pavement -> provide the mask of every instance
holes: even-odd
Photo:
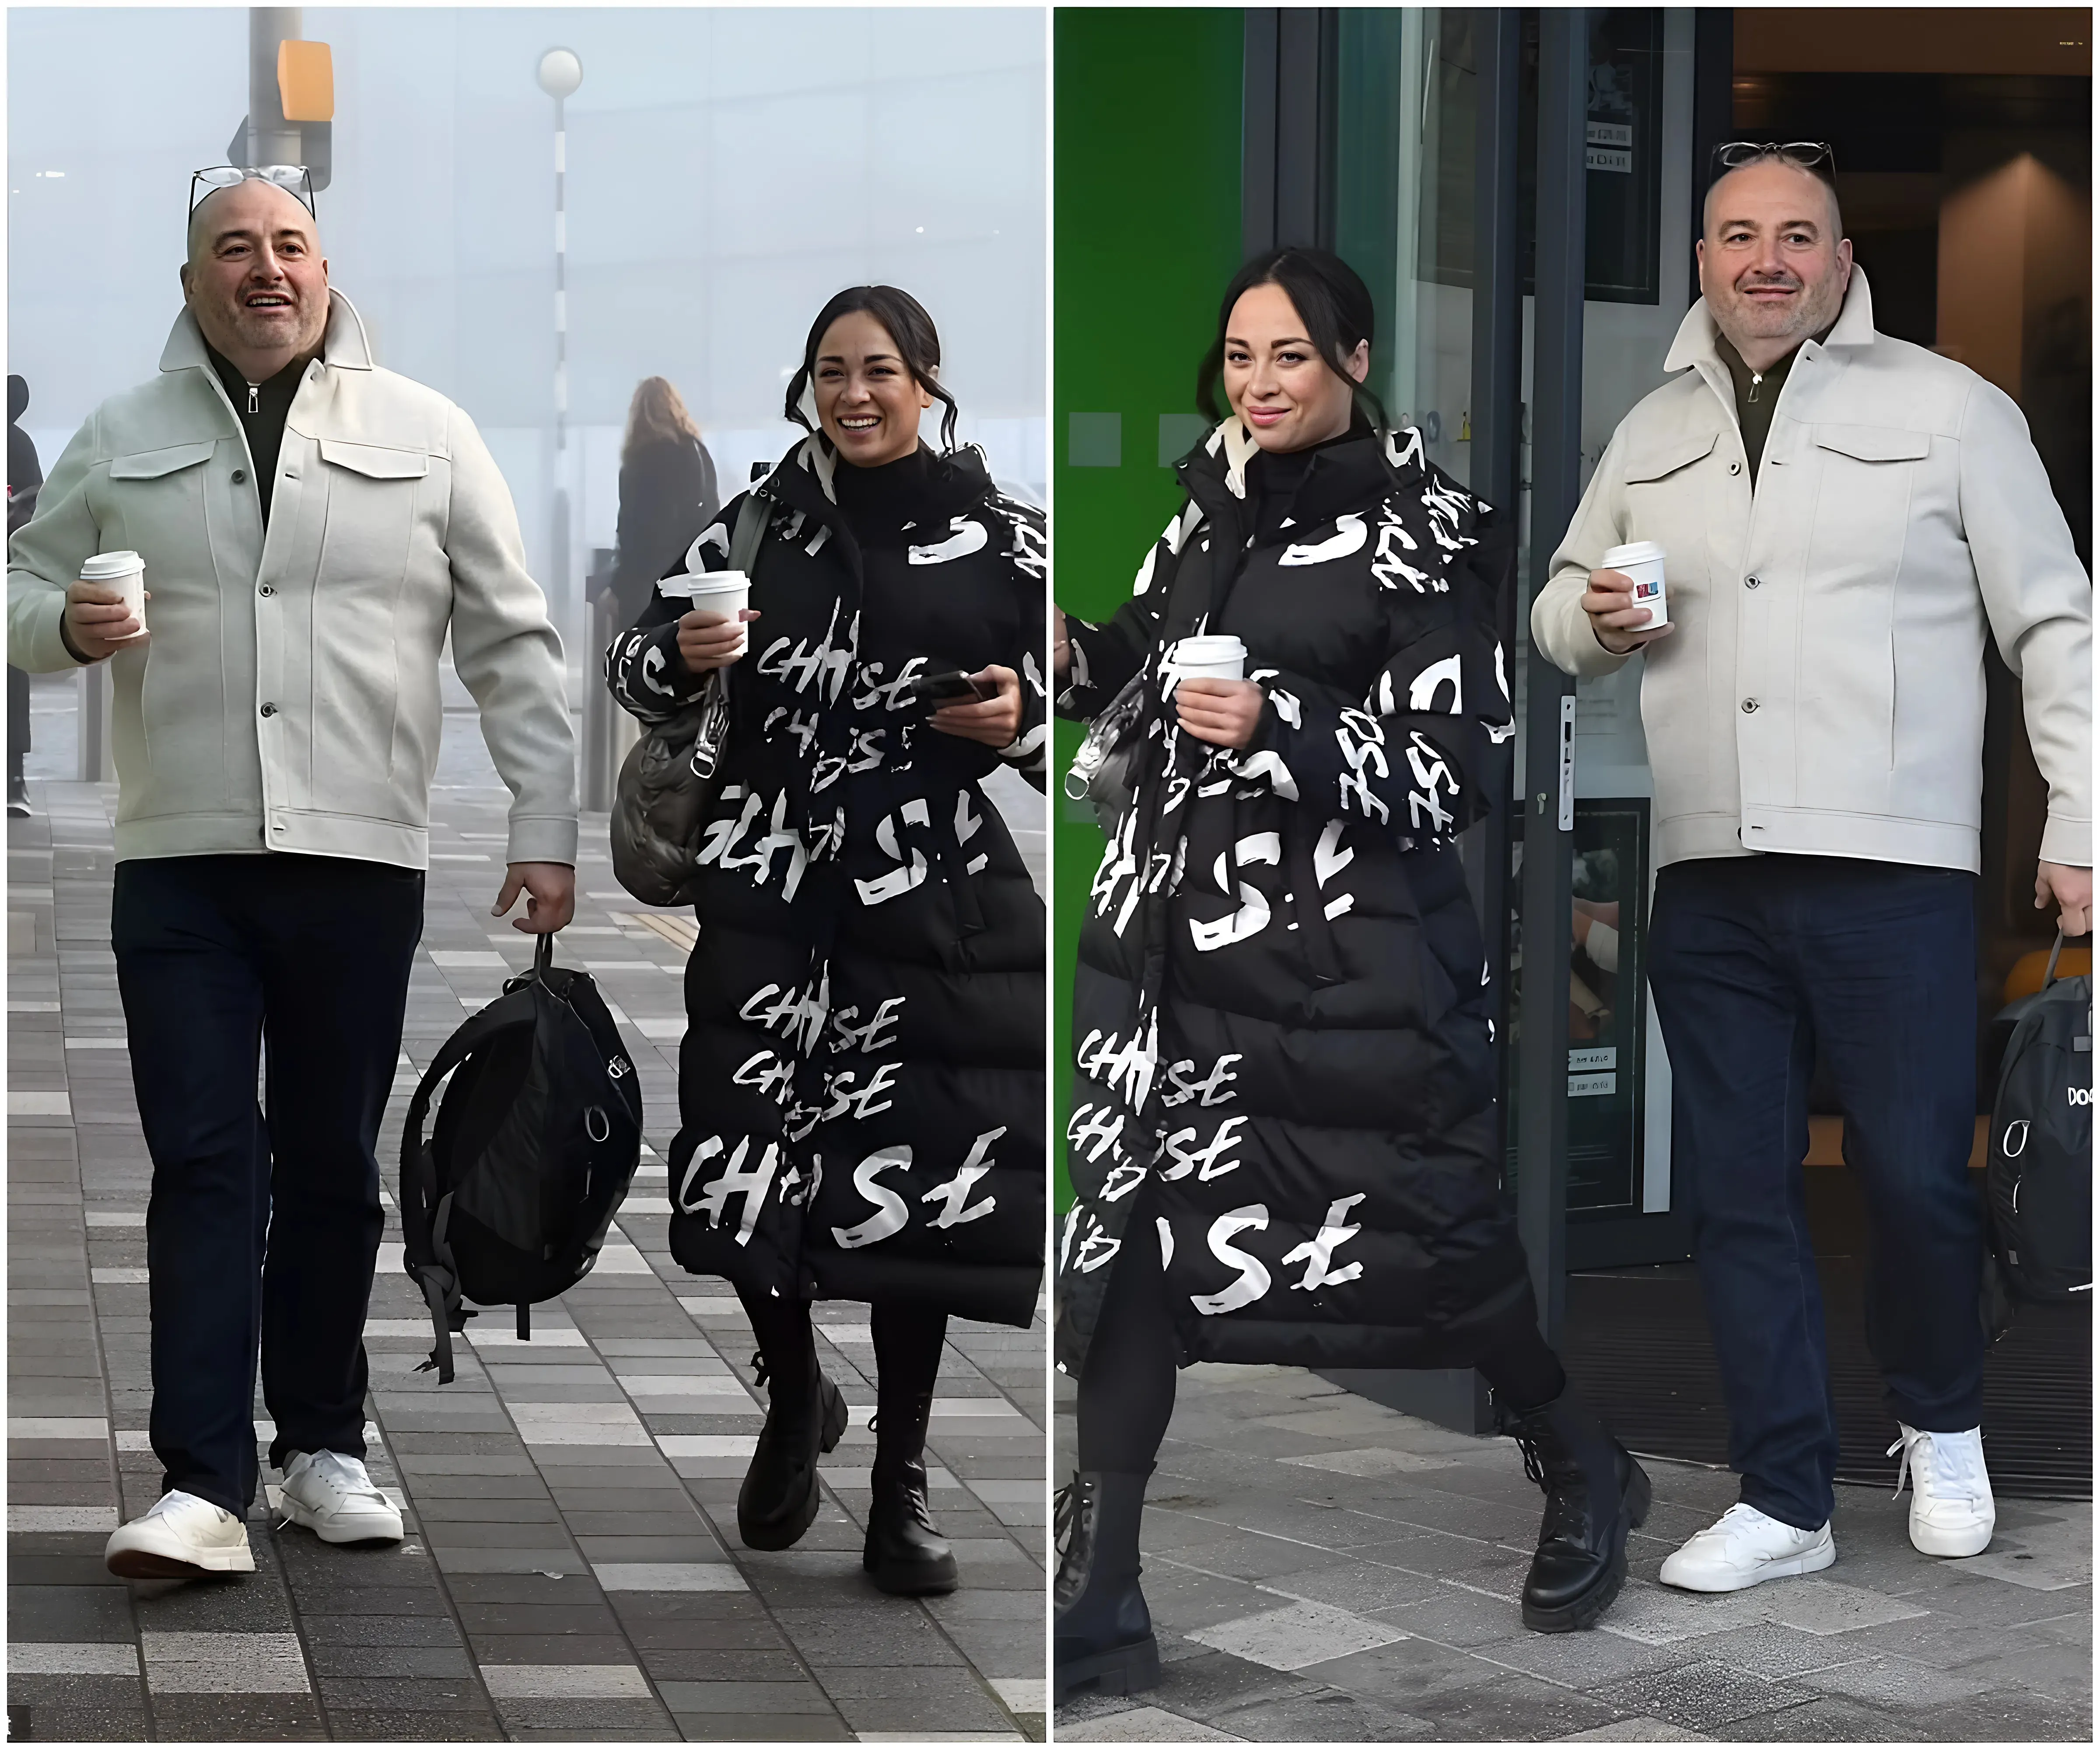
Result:
[[[113,787],[71,782],[70,681],[38,679],[30,820],[9,822],[8,1735],[19,1739],[1019,1741],[1045,1736],[1043,1332],[952,1323],[928,1441],[933,1509],[961,1562],[964,1585],[946,1599],[894,1600],[874,1591],[859,1567],[875,1391],[865,1307],[819,1303],[820,1357],[853,1407],[852,1427],[823,1470],[823,1510],[794,1550],[760,1554],[735,1541],[734,1497],[762,1418],[748,1328],[726,1282],[685,1274],[668,1256],[664,1150],[676,1126],[675,1068],[690,915],[642,908],[617,888],[603,856],[585,856],[577,917],[557,952],[595,975],[642,1069],[649,1149],[598,1270],[572,1293],[535,1310],[532,1343],[518,1343],[506,1309],[473,1321],[451,1386],[417,1369],[431,1345],[427,1313],[404,1274],[393,1212],[368,1326],[370,1470],[404,1505],[409,1536],[395,1548],[330,1548],[302,1529],[276,1530],[265,1500],[249,1515],[257,1573],[210,1582],[124,1584],[100,1565],[108,1531],[157,1498],[161,1474],[144,1435],[150,1400],[143,1216],[151,1173],[134,1104],[108,934]],[[500,877],[505,807],[470,712],[450,714],[435,812],[427,918],[380,1158],[390,1186],[408,1095],[443,1040],[529,960],[529,939],[488,915]],[[585,819],[586,849],[606,844],[603,817]],[[258,1443],[272,1434],[258,1395]]]
[[[1737,1498],[1728,1472],[1651,1460],[1655,1507],[1630,1546],[1630,1581],[1598,1630],[1544,1636],[1522,1629],[1518,1602],[1542,1503],[1511,1439],[1470,1438],[1383,1408],[1299,1369],[1204,1364],[1181,1373],[1175,1416],[1148,1496],[1143,1585],[1162,1643],[1162,1686],[1135,1698],[1079,1695],[1055,1713],[1058,1743],[1489,1741],[1957,1742],[2092,1740],[2091,1504],[1999,1500],[1996,1538],[1986,1554],[1957,1563],[1921,1557],[1907,1541],[1907,1507],[1873,1490],[1841,1488],[1833,1527],[1839,1560],[1824,1573],[1716,1597],[1676,1593],[1657,1584],[1662,1558]],[[1056,1426],[1060,1479],[1071,1471],[1072,1386],[1060,1378]]]

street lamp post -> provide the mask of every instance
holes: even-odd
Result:
[[[565,189],[566,155],[565,100],[579,88],[584,74],[580,59],[571,50],[554,47],[543,55],[537,68],[538,84],[554,103],[554,314],[555,351],[554,381],[554,420],[551,543],[549,581],[553,595],[567,609],[570,578],[570,506],[567,490],[567,424],[568,399],[567,347],[566,231]]]

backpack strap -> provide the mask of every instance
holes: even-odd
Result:
[[[420,1080],[404,1127],[399,1179],[404,1270],[420,1288],[431,1311],[435,1338],[433,1351],[423,1368],[436,1369],[440,1384],[452,1383],[454,1375],[450,1334],[465,1328],[456,1266],[444,1233],[450,1197],[439,1194],[434,1153],[423,1130],[437,1087],[471,1055],[496,1034],[521,1024],[514,1013],[500,1013],[505,1000],[500,998],[465,1021],[447,1041]]]
[[[2042,987],[2045,990],[2055,981],[2057,965],[2063,948],[2065,939],[2063,932],[2058,929],[2045,968]]]
[[[755,487],[743,499],[731,537],[726,569],[750,573],[769,529],[773,506],[770,500]]]

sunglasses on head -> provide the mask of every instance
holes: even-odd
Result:
[[[192,214],[201,201],[214,192],[236,187],[249,179],[263,181],[291,193],[304,205],[311,216],[315,214],[314,197],[309,170],[303,165],[278,165],[245,167],[228,165],[208,168],[193,172],[188,209]]]
[[[1767,158],[1776,158],[1829,178],[1835,175],[1834,152],[1827,143],[1803,141],[1785,143],[1736,141],[1720,143],[1713,149],[1712,161],[1715,174],[1739,169]]]

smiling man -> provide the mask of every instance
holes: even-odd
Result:
[[[1961,364],[1875,332],[1868,285],[1844,237],[1826,147],[1722,147],[1698,252],[1701,291],[1665,364],[1679,375],[1629,412],[1601,460],[1531,615],[1538,646],[1564,671],[1602,676],[1645,649],[1641,705],[1654,776],[1657,864],[1649,974],[1674,1079],[1675,1164],[1695,1217],[1695,1245],[1729,1408],[1741,1501],[1664,1563],[1665,1584],[1719,1592],[1829,1567],[1837,1436],[1802,1183],[1808,1079],[1820,1052],[1843,1102],[1846,1159],[1866,1191],[1873,1245],[1867,1325],[1913,1492],[1908,1530],[1921,1553],[1961,1558],[1988,1547],[1995,1519],[1981,1437],[1980,1214],[1966,1170],[1976,1111],[1975,875],[1979,867],[1987,640],[2021,679],[2028,736],[2050,791],[2035,899],[2073,935],[2090,919],[2090,585],[2016,405]],[[1663,547],[1669,624],[1656,627],[1605,553],[1639,540]]]
[[[529,895],[518,929],[551,933],[571,917],[577,830],[574,757],[559,643],[524,559],[512,500],[470,420],[439,394],[374,366],[355,311],[330,288],[301,172],[202,173],[180,278],[185,302],[153,381],[104,403],[66,448],[9,553],[8,661],[33,672],[111,662],[118,791],[112,932],[138,1105],[154,1172],[146,1225],[152,1318],[152,1444],[164,1468],[163,1497],[110,1538],[108,1567],[130,1578],[253,1571],[245,1519],[259,1478],[252,1402],[258,1348],[285,1514],[333,1543],[399,1538],[402,1518],[364,1469],[364,1322],[383,1223],[375,1144],[399,1053],[410,968],[421,928],[430,791],[443,723],[439,656],[447,640],[513,803],[499,915]],[[135,553],[149,592],[143,631],[113,587],[79,581],[91,554]],[[259,1043],[267,1039],[265,1109],[256,1104]]]

